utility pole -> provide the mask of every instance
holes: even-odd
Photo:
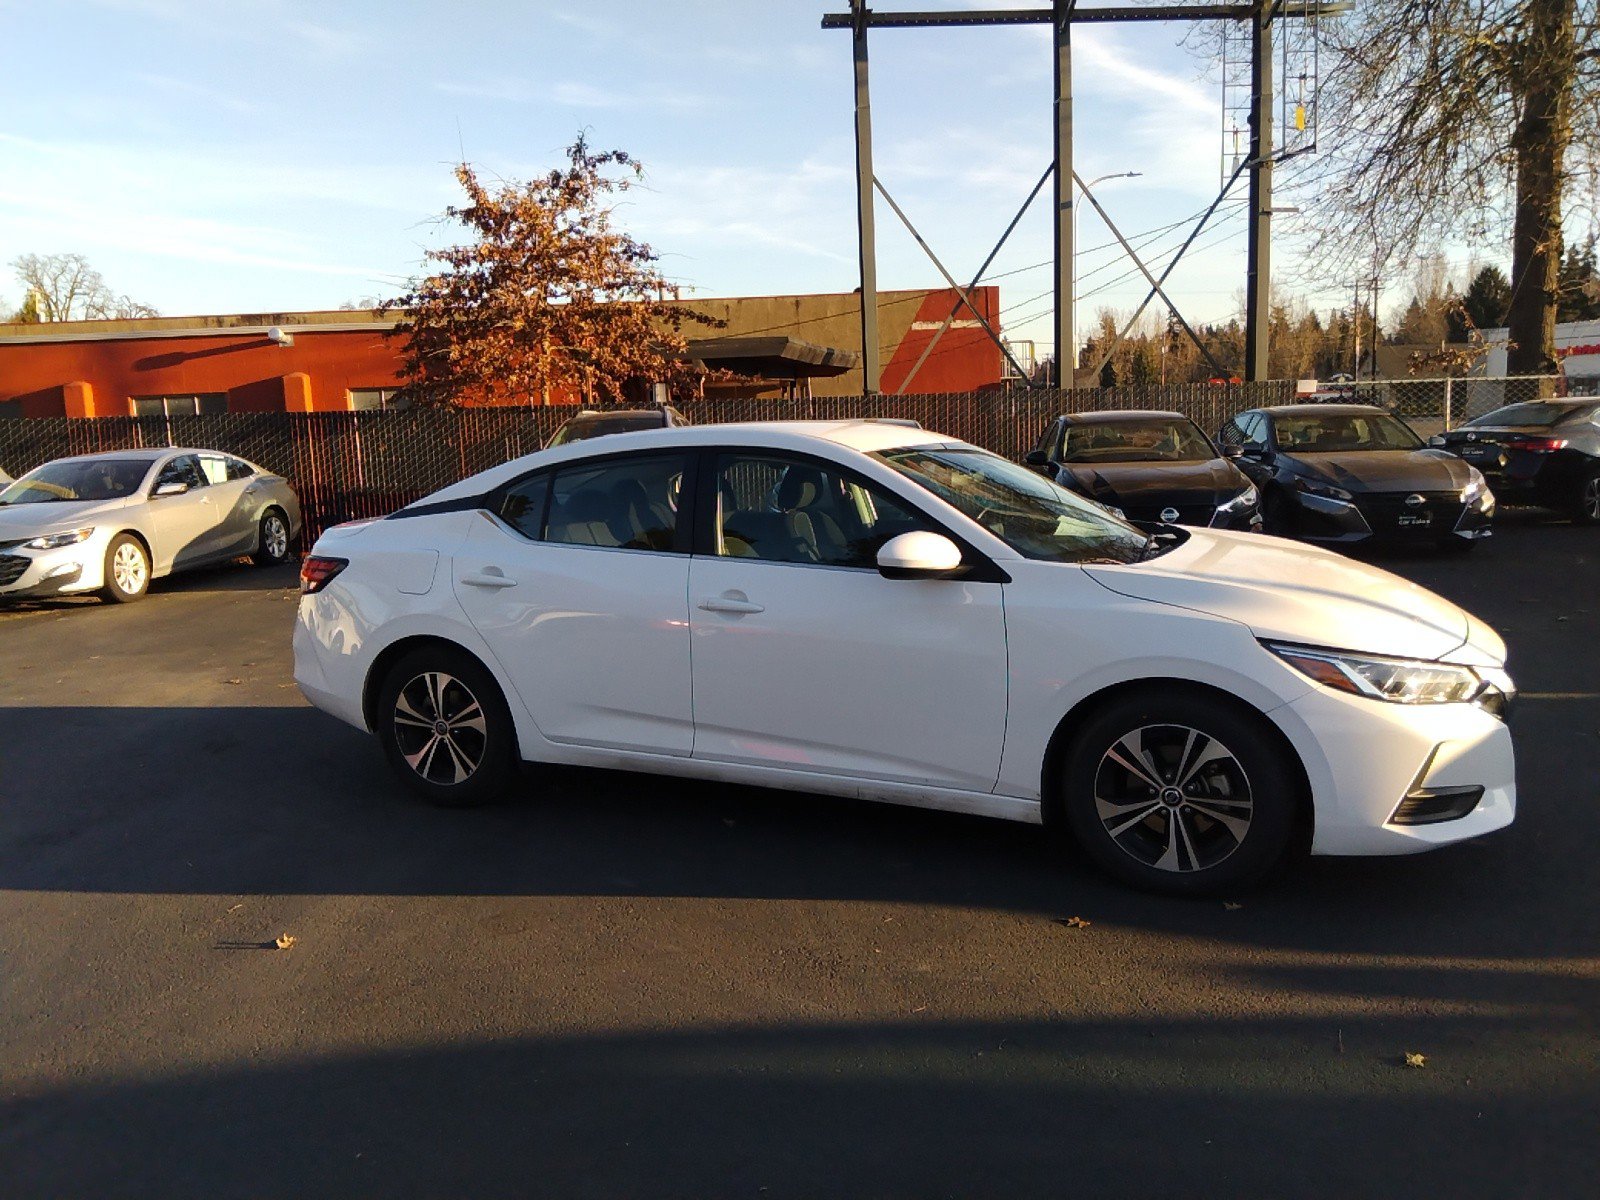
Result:
[[[876,271],[873,170],[867,39],[868,13],[865,0],[850,0],[853,40],[856,165],[858,190],[858,247],[860,274],[863,393],[870,395],[878,394],[881,376]]]
[[[1273,104],[1272,21],[1282,0],[1254,0],[1252,7],[1252,114],[1250,122],[1250,169],[1245,368],[1246,382],[1264,381],[1270,377],[1269,358],[1271,226],[1274,146],[1272,124]]]
[[[1054,60],[1054,168],[1053,177],[1055,208],[1055,297],[1054,328],[1058,389],[1074,388],[1077,364],[1074,292],[1075,242],[1072,118],[1071,46],[1071,17],[1077,0],[1052,0]]]

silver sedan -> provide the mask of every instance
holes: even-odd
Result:
[[[233,455],[211,450],[165,448],[117,451],[55,460],[32,470],[0,491],[0,599],[95,593],[112,602],[126,602],[141,598],[151,580],[181,570],[250,555],[260,566],[286,562],[301,528],[300,504],[286,479]]]

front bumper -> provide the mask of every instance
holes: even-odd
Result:
[[[1311,853],[1326,855],[1386,855],[1414,853],[1486,834],[1511,824],[1515,814],[1515,765],[1508,725],[1475,704],[1411,705],[1387,703],[1319,687],[1271,714],[1298,752],[1310,781],[1315,813]],[[1464,816],[1428,824],[1400,824],[1394,819],[1408,795],[1482,787],[1482,796]]]
[[[19,547],[0,552],[0,600],[44,597],[98,590],[103,584],[105,546],[97,535],[82,543],[44,551],[31,551]]]
[[[1404,495],[1372,494],[1346,501],[1302,492],[1289,493],[1297,508],[1296,535],[1306,541],[1336,544],[1371,542],[1405,542],[1440,541],[1453,537],[1468,541],[1492,536],[1496,500],[1491,489],[1483,499],[1464,504],[1454,493],[1424,495],[1421,504],[1408,505]]]

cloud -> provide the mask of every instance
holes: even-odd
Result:
[[[582,109],[693,109],[706,107],[710,102],[703,96],[667,90],[638,93],[603,88],[583,81],[560,81],[538,89],[523,80],[509,77],[481,79],[469,82],[445,81],[434,83],[434,90],[444,94],[511,104],[533,104],[546,103]]]
[[[208,87],[190,80],[157,74],[137,73],[130,77],[158,91],[194,100],[201,100],[208,106],[242,114],[260,112],[259,106],[230,93]]]

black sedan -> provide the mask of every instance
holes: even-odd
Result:
[[[1189,418],[1174,412],[1106,411],[1064,415],[1056,418],[1024,461],[1061,485],[1112,508],[1134,521],[1248,530],[1260,528],[1257,489]]]
[[[659,428],[685,426],[691,423],[683,414],[670,405],[660,405],[652,409],[598,411],[586,410],[564,422],[546,444],[548,448],[605,435]]]
[[[1552,399],[1510,405],[1493,411],[1433,440],[1483,472],[1496,495],[1505,503],[1541,506],[1568,512],[1578,523],[1600,524],[1600,400],[1590,397],[1578,399]]]
[[[1304,404],[1245,411],[1228,422],[1218,437],[1225,447],[1237,447],[1238,463],[1261,490],[1266,532],[1320,542],[1431,541],[1442,547],[1468,548],[1491,533],[1496,498],[1480,472],[1457,456],[1428,446],[1402,421],[1375,406],[1351,404]]]

